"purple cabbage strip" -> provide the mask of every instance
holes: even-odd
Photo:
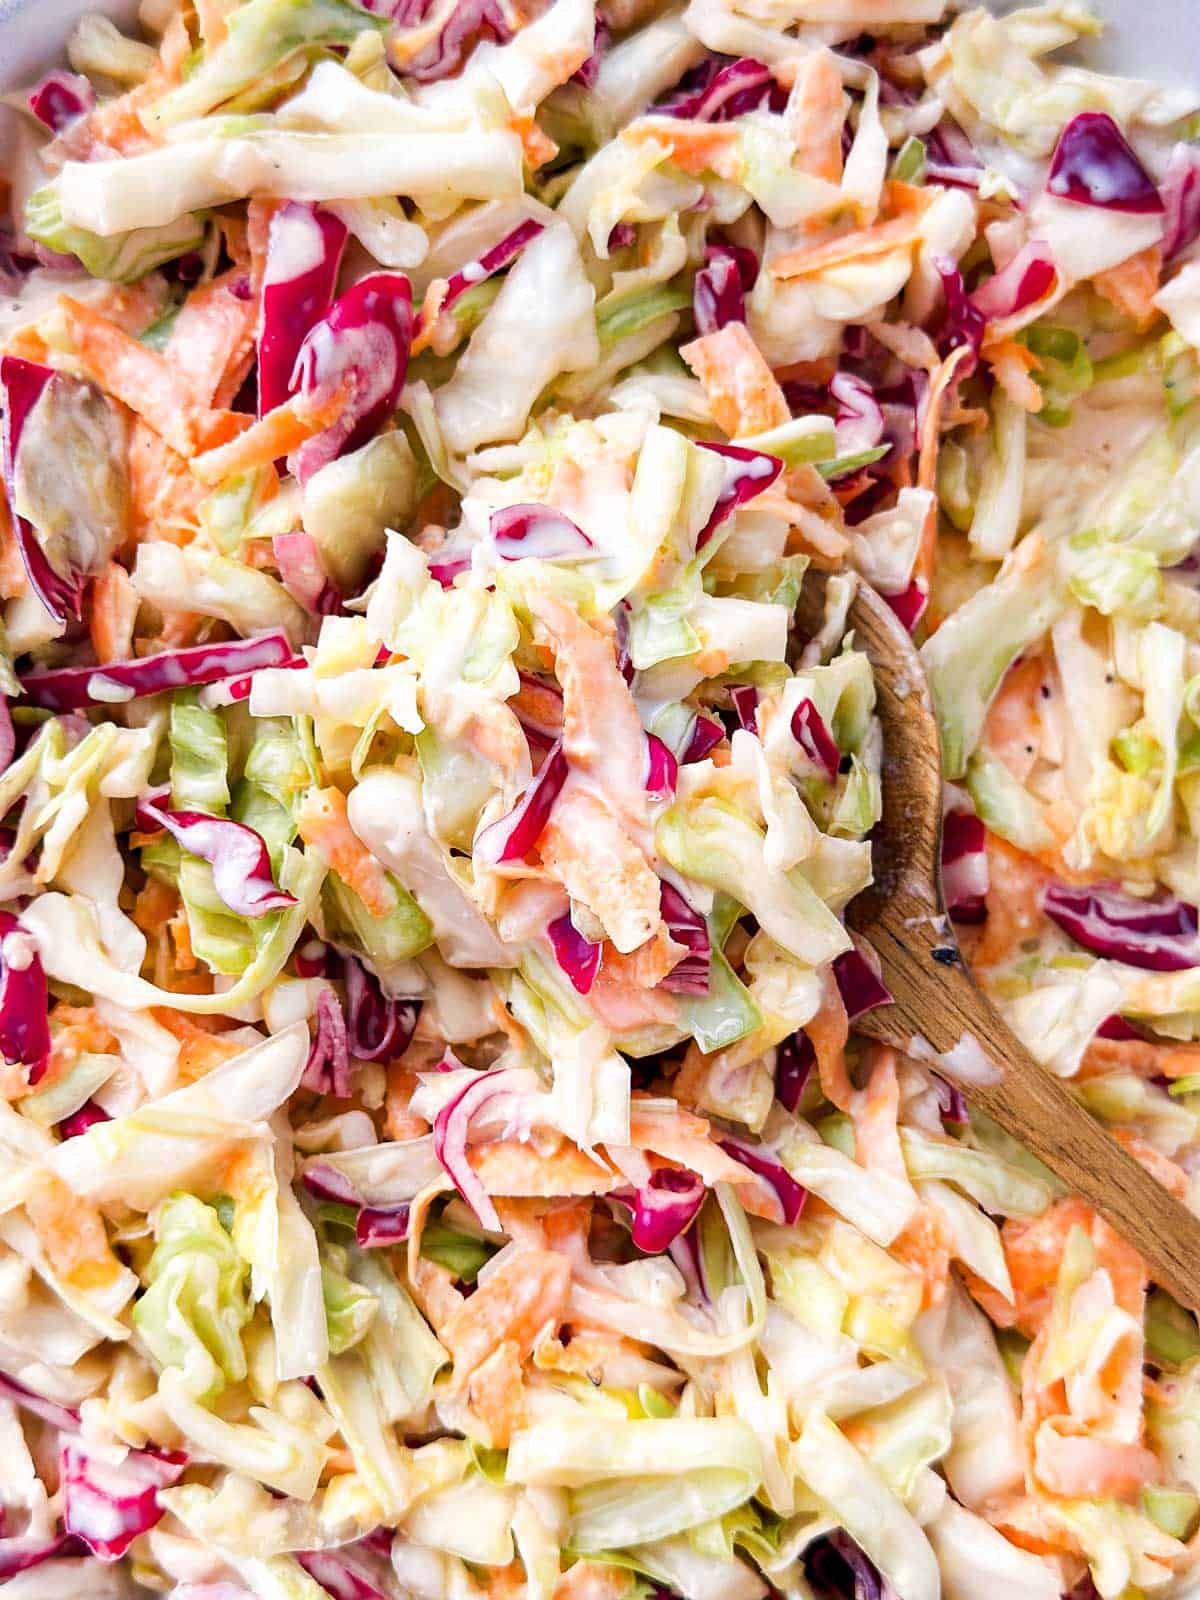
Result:
[[[11,912],[0,910],[0,1052],[6,1062],[24,1065],[27,1070],[27,1081],[33,1087],[44,1075],[51,1048],[51,1039],[48,1020],[48,987],[43,967],[34,942]]]
[[[976,366],[987,326],[987,317],[966,293],[961,272],[956,264],[948,258],[939,257],[933,262],[942,282],[945,307],[937,337],[938,350],[945,355],[962,346],[971,351],[971,361],[957,369],[961,377],[969,376]]]
[[[743,729],[757,736],[757,719],[758,689],[753,685],[738,685],[731,688],[731,698],[739,729]]]
[[[462,65],[472,40],[489,38],[498,44],[507,43],[513,35],[499,0],[458,0],[435,39],[400,68],[402,75],[423,83],[436,81],[454,75]],[[431,0],[398,0],[397,4],[373,4],[368,8],[378,12],[391,11],[396,24],[401,27],[411,27],[424,20]]]
[[[321,1162],[314,1162],[305,1168],[302,1179],[305,1187],[316,1198],[359,1209],[363,1206],[362,1197],[346,1177],[336,1169]]]
[[[93,109],[97,103],[93,86],[85,77],[62,70],[56,70],[46,75],[28,94],[27,102],[33,115],[54,134],[59,134]]]
[[[795,708],[791,721],[791,733],[809,763],[822,775],[830,781],[834,781],[838,775],[841,758],[840,751],[831,733],[812,700],[804,697]]]
[[[722,725],[713,719],[698,714],[695,718],[686,744],[680,758],[680,765],[692,764],[706,759],[711,752],[725,738],[725,731]]]
[[[652,1171],[647,1186],[616,1191],[611,1196],[632,1212],[632,1239],[637,1248],[649,1254],[661,1254],[690,1226],[704,1202],[706,1191],[702,1178],[686,1169],[662,1167]]]
[[[700,88],[651,109],[653,114],[704,122],[726,122],[763,107],[777,113],[783,110],[787,101],[787,92],[778,84],[765,64],[752,58],[743,57],[723,64],[715,56],[708,69],[711,74]]]
[[[390,998],[384,995],[378,979],[355,956],[343,954],[346,995],[345,1015],[350,1056],[360,1060],[392,1060],[403,1054],[411,1041],[419,1013],[419,1002]]]
[[[92,1457],[81,1443],[71,1442],[63,1450],[64,1528],[83,1541],[95,1556],[106,1563],[120,1559],[137,1537],[155,1525],[164,1513],[158,1502],[158,1491],[177,1482],[187,1464],[187,1457],[177,1452],[132,1451],[118,1467]]]
[[[323,616],[337,613],[342,608],[343,598],[328,572],[319,547],[311,534],[301,529],[273,535],[272,549],[284,588],[312,615]]]
[[[407,1202],[393,1207],[373,1207],[363,1206],[358,1213],[355,1226],[356,1242],[360,1248],[367,1249],[389,1247],[403,1242],[408,1238],[410,1207]]]
[[[868,1011],[894,1003],[894,999],[878,972],[857,944],[852,950],[840,953],[832,963],[834,977],[851,1022]]]
[[[760,1146],[754,1146],[729,1138],[719,1140],[722,1149],[734,1159],[762,1178],[774,1191],[780,1203],[783,1222],[788,1225],[794,1224],[800,1215],[807,1197],[807,1191],[790,1176],[773,1152]]]
[[[23,431],[31,413],[51,381],[65,383],[78,382],[47,367],[18,357],[4,356],[0,360],[0,460],[16,538],[30,583],[50,614],[61,623],[81,618],[85,575],[71,572],[61,575],[51,563],[31,523],[18,513],[16,487],[17,465]]]
[[[883,440],[885,428],[884,413],[869,384],[863,379],[848,372],[840,372],[830,381],[829,392],[837,406],[835,424],[837,450],[839,455],[848,455],[875,448]]]
[[[938,1100],[940,1113],[943,1121],[957,1125],[966,1126],[969,1121],[969,1114],[965,1098],[959,1086],[949,1082],[936,1073],[930,1073]]]
[[[1167,894],[1153,900],[1142,900],[1122,892],[1116,884],[1104,883],[1078,887],[1054,883],[1043,892],[1043,911],[1074,940],[1090,951],[1144,970],[1178,971],[1200,966],[1200,938],[1196,937],[1200,922],[1196,907]]]
[[[706,248],[704,264],[696,274],[693,285],[693,318],[699,335],[710,334],[733,322],[745,323],[746,311],[742,277],[738,261],[732,250],[719,244]]]
[[[783,462],[777,457],[742,446],[699,441],[701,447],[726,458],[727,464],[725,481],[709,519],[697,536],[697,549],[702,549],[721,523],[744,503],[769,489],[783,471]]]
[[[530,243],[544,231],[545,223],[528,218],[512,230],[476,260],[466,264],[447,279],[447,287],[439,307],[439,314],[447,312],[465,292],[509,265]]]
[[[1162,214],[1165,206],[1156,186],[1113,118],[1105,112],[1089,111],[1079,113],[1064,127],[1052,157],[1045,190],[1052,196],[1085,205],[1128,214]]]
[[[570,519],[552,508],[537,504],[516,504],[491,512],[489,527],[491,540],[503,560],[510,561],[531,558],[546,560],[575,561],[587,559],[595,548],[590,538]]]
[[[971,294],[969,305],[987,321],[999,320],[1015,315],[1048,295],[1057,281],[1057,268],[1048,246],[1041,240],[1032,240],[1024,246],[1005,265]]]
[[[816,1541],[805,1550],[803,1558],[805,1573],[816,1600],[898,1600],[894,1591],[853,1539],[841,1528]]]
[[[129,691],[128,699],[138,698],[189,686],[199,686],[260,669],[294,665],[294,657],[284,632],[276,630],[248,639],[171,650],[131,661],[30,672],[21,682],[28,703],[54,711],[71,711],[112,703],[112,689]],[[99,679],[101,691],[98,695],[92,686]]]
[[[0,1585],[21,1573],[54,1559],[87,1556],[89,1548],[72,1534],[63,1533],[43,1539],[27,1537],[0,1538]]]
[[[349,1046],[345,1015],[332,989],[324,988],[318,996],[315,1028],[301,1082],[303,1087],[319,1094],[328,1094],[341,1099],[347,1098],[351,1092]]]
[[[645,743],[645,765],[644,786],[651,799],[666,800],[675,794],[678,780],[678,763],[672,751],[655,734],[647,733]]]
[[[171,834],[184,850],[208,862],[212,866],[214,888],[221,901],[237,915],[254,919],[296,904],[295,897],[276,886],[266,845],[258,831],[234,820],[197,811],[168,809],[160,804],[158,796],[144,796],[137,806],[138,825],[148,831],[161,827]]]
[[[589,942],[576,928],[568,911],[547,926],[547,935],[557,962],[577,992],[585,995],[590,992],[601,967],[603,944]]]
[[[273,213],[269,226],[257,345],[258,415],[263,416],[288,399],[293,370],[306,335],[330,309],[348,229],[337,216],[311,203],[288,201]]]
[[[551,748],[518,804],[508,815],[488,825],[476,839],[476,853],[486,862],[493,865],[522,859],[537,843],[568,775],[568,765],[560,739]]]
[[[906,589],[895,595],[880,595],[886,604],[890,607],[906,630],[911,634],[915,629],[928,605],[928,594],[914,578]]]
[[[58,1123],[55,1128],[61,1139],[66,1140],[79,1136],[96,1124],[111,1120],[109,1114],[93,1101],[89,1099],[80,1109]]]
[[[602,15],[597,12],[594,28],[594,41],[592,53],[575,72],[569,81],[587,89],[594,88],[602,59],[606,55],[611,43],[611,30]]]
[[[1165,171],[1161,192],[1165,210],[1165,223],[1162,247],[1164,262],[1170,262],[1200,238],[1200,149],[1193,145],[1181,143],[1174,147]]]
[[[987,913],[986,899],[990,885],[984,823],[971,811],[956,809],[947,812],[943,819],[941,847],[941,878],[943,897],[948,914],[956,922],[973,924],[985,921]]]
[[[776,1049],[775,1080],[776,1097],[788,1112],[795,1112],[813,1071],[817,1065],[815,1049],[809,1036],[800,1030],[782,1042]]]
[[[19,1407],[28,1411],[60,1431],[68,1434],[77,1432],[80,1426],[80,1418],[78,1412],[38,1394],[6,1374],[0,1371],[0,1395],[12,1401]]]
[[[660,887],[660,906],[662,918],[673,941],[686,946],[688,952],[662,980],[659,987],[668,992],[701,998],[709,993],[711,978],[711,942],[706,920],[687,900],[683,894],[666,881],[662,881]]]
[[[290,380],[292,390],[306,396],[331,395],[348,388],[348,400],[336,421],[289,457],[289,467],[302,484],[321,467],[370,441],[395,410],[405,380],[413,332],[411,287],[407,276],[379,271],[360,280],[338,298],[326,315],[309,330],[300,348]]]

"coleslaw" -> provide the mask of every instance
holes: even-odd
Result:
[[[939,717],[947,779],[943,877],[953,934],[1028,1045],[1175,1194],[1200,1204],[1200,96],[1086,71],[1058,53],[1099,26],[1078,0],[993,15],[940,0],[551,0],[143,0],[138,38],[85,16],[60,68],[9,100],[21,119],[0,232],[0,1151],[0,1583],[11,1600],[326,1600],[1121,1600],[1200,1593],[1200,1333],[1119,1237],[964,1098],[957,1064],[859,1038],[854,1021],[891,998],[842,913],[867,884],[885,766],[871,673],[845,622],[856,582],[873,584],[918,641]],[[823,623],[808,637],[794,617],[807,571],[827,573]]]

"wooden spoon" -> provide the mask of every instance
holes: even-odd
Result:
[[[942,776],[938,731],[921,662],[906,631],[886,603],[866,583],[859,583],[848,623],[874,670],[884,742],[883,816],[873,838],[875,883],[852,902],[846,920],[876,951],[895,1004],[866,1014],[855,1023],[856,1029],[924,1058],[963,1089],[968,1098],[1034,1153],[1072,1191],[1079,1194],[1141,1254],[1151,1276],[1185,1306],[1200,1309],[1200,1220],[1167,1192],[1074,1098],[1065,1083],[1039,1064],[976,985],[965,966],[940,891]],[[815,573],[806,581],[798,617],[811,634],[819,627],[824,587]]]

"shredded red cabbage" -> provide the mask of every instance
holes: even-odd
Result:
[[[693,286],[693,316],[698,333],[704,335],[714,332],[732,322],[746,322],[746,311],[741,269],[735,251],[723,245],[713,245],[706,248],[704,264],[696,274]]]
[[[1113,1014],[1104,1020],[1096,1030],[1096,1036],[1112,1040],[1123,1041],[1140,1040],[1144,1037],[1119,1014]]]
[[[809,1545],[803,1556],[804,1570],[816,1600],[898,1600],[893,1589],[881,1576],[873,1564],[850,1536],[841,1528]]]
[[[6,1062],[24,1065],[30,1086],[36,1085],[44,1075],[51,1047],[48,1019],[48,987],[43,967],[34,941],[23,929],[17,917],[8,911],[0,911],[0,1052]]]
[[[70,1434],[79,1431],[80,1419],[78,1412],[36,1393],[0,1370],[0,1394],[62,1432]]]
[[[881,595],[881,597],[893,611],[908,632],[912,633],[920,620],[928,604],[928,593],[921,586],[917,580],[913,578],[905,590],[895,595]]]
[[[810,764],[829,781],[834,781],[838,775],[841,757],[837,744],[812,700],[804,697],[795,708],[791,721],[792,735]]]
[[[575,990],[581,994],[589,993],[600,969],[602,958],[602,944],[589,942],[576,928],[568,911],[547,926],[547,935],[559,966],[566,974]]]
[[[741,446],[700,441],[701,447],[726,458],[727,464],[725,481],[709,519],[697,536],[697,549],[703,548],[720,524],[740,506],[770,488],[783,470],[783,462],[777,457]]]
[[[1166,168],[1161,191],[1165,212],[1165,223],[1162,247],[1164,262],[1170,262],[1200,238],[1200,152],[1195,145],[1180,143],[1174,147]]]
[[[956,1085],[949,1082],[936,1073],[930,1074],[938,1099],[940,1113],[943,1121],[956,1125],[966,1126],[970,1120],[966,1101],[960,1088]]]
[[[314,615],[323,616],[337,613],[342,608],[343,598],[329,574],[320,550],[312,536],[302,529],[273,535],[272,548],[283,585],[305,610]]]
[[[346,1020],[341,1006],[332,990],[325,987],[318,996],[315,1028],[301,1082],[303,1087],[319,1094],[327,1094],[343,1099],[348,1097],[351,1089],[349,1048]]]
[[[0,1538],[0,1583],[4,1583],[20,1573],[55,1559],[85,1556],[89,1553],[87,1547],[72,1534],[64,1533],[45,1538],[27,1537]]]
[[[795,1113],[804,1090],[817,1064],[815,1049],[809,1036],[800,1029],[776,1048],[775,1083],[776,1097],[788,1112]]]
[[[499,45],[507,42],[513,36],[502,6],[496,0],[460,0],[449,13],[436,38],[400,68],[401,74],[424,84],[451,76],[460,69],[473,40],[489,38]],[[373,0],[368,9],[378,12],[390,12],[398,28],[412,28],[425,21],[436,0]]]
[[[384,995],[378,979],[351,954],[343,954],[343,961],[346,996],[345,1013],[349,1051],[353,1058],[366,1061],[391,1060],[403,1054],[411,1041],[419,1013],[419,1003],[409,1000],[390,999]]]
[[[55,134],[59,134],[95,107],[96,97],[92,85],[85,77],[62,70],[56,70],[46,75],[28,95],[27,103],[34,116]]]
[[[363,1207],[359,1210],[355,1227],[356,1241],[360,1248],[367,1249],[386,1247],[404,1242],[408,1238],[410,1210],[408,1202],[392,1207]]]
[[[944,815],[941,845],[941,883],[946,910],[952,919],[960,923],[975,924],[987,919],[986,898],[990,887],[985,826],[973,812],[955,808]]]
[[[359,1209],[363,1206],[362,1197],[346,1177],[336,1169],[320,1161],[305,1167],[302,1180],[306,1189],[316,1198]]]
[[[511,1093],[522,1076],[518,1068],[481,1072],[451,1101],[436,1114],[433,1129],[434,1149],[441,1164],[483,1228],[488,1231],[501,1232],[502,1226],[493,1201],[471,1166],[467,1156],[467,1145],[471,1121],[493,1098]]]
[[[974,370],[985,335],[987,319],[984,314],[966,293],[961,271],[952,259],[937,256],[933,263],[942,281],[945,308],[937,336],[938,351],[945,356],[957,348],[964,347],[971,351],[971,360],[958,369],[960,376],[967,377]]]
[[[89,1453],[82,1443],[74,1440],[63,1449],[64,1528],[83,1541],[95,1556],[104,1561],[116,1561],[125,1554],[134,1540],[160,1521],[164,1511],[158,1502],[158,1491],[177,1483],[187,1463],[187,1457],[179,1452],[130,1451],[119,1466],[113,1466]]]
[[[706,1191],[702,1179],[691,1171],[680,1168],[661,1167],[652,1172],[646,1186],[616,1191],[611,1196],[632,1212],[632,1239],[637,1248],[649,1254],[662,1254],[690,1226],[704,1202]]]
[[[695,718],[682,754],[679,761],[681,765],[693,764],[706,759],[711,752],[725,738],[725,731],[722,725],[713,719],[698,714]]]
[[[653,113],[702,122],[726,122],[764,106],[778,114],[787,104],[787,92],[774,78],[765,63],[746,57],[727,62],[714,56],[702,69],[703,82],[700,87],[653,108]]]
[[[652,799],[666,800],[675,794],[678,778],[678,762],[668,747],[655,734],[646,734],[644,784],[647,793]]]
[[[876,1008],[892,1004],[894,1000],[873,963],[858,945],[850,950],[840,953],[832,963],[834,976],[850,1021]]]
[[[406,377],[413,327],[411,287],[407,276],[379,271],[362,278],[337,299],[326,315],[309,330],[302,343],[290,381],[290,388],[307,396],[330,396],[348,387],[349,397],[341,414],[331,426],[302,445],[288,464],[302,484],[319,468],[370,441],[395,409]]]
[[[330,961],[330,948],[321,940],[314,936],[294,952],[293,959],[296,976],[303,978],[321,977],[326,976]]]
[[[588,559],[594,549],[592,541],[571,519],[549,507],[536,504],[516,504],[492,512],[489,525],[490,538],[503,560],[512,561],[529,558],[570,562]]]
[[[1149,971],[1178,971],[1200,966],[1200,940],[1197,936],[1199,921],[1196,907],[1166,894],[1153,900],[1142,900],[1126,894],[1116,884],[1104,883],[1078,887],[1054,883],[1043,892],[1042,905],[1045,913],[1075,941],[1094,953]]]
[[[695,997],[708,995],[711,981],[711,943],[706,920],[687,900],[683,894],[668,882],[662,881],[660,887],[660,911],[671,938],[677,943],[686,946],[688,952],[663,980],[659,986],[666,991]]]
[[[447,280],[447,287],[439,308],[441,313],[448,311],[463,293],[492,276],[507,266],[537,237],[544,231],[545,224],[528,218],[511,231],[478,258],[454,272]]]
[[[171,650],[131,661],[30,672],[21,681],[28,703],[54,711],[74,711],[97,705],[107,705],[116,699],[134,699],[189,686],[199,686],[260,669],[293,665],[294,658],[285,634],[276,630],[248,639]]]
[[[560,739],[551,748],[521,799],[512,812],[487,826],[475,840],[475,856],[492,865],[522,859],[537,843],[568,775],[568,766]]]
[[[470,567],[470,559],[466,557],[457,557],[449,560],[429,563],[429,574],[444,589],[452,588],[456,578]]]
[[[274,212],[269,225],[257,344],[258,415],[265,415],[289,398],[293,371],[305,337],[331,306],[348,229],[338,216],[307,202],[288,201]]]
[[[1047,296],[1057,283],[1057,268],[1048,246],[1040,240],[1032,240],[1016,253],[1008,263],[974,291],[970,297],[970,306],[988,322],[1014,316]]]
[[[185,851],[208,862],[213,868],[213,887],[222,902],[238,915],[252,919],[297,904],[294,896],[276,886],[266,845],[259,832],[242,823],[198,811],[169,809],[161,804],[162,792],[140,799],[137,809],[138,826],[147,832],[165,828]]]
[[[592,53],[576,71],[570,81],[586,89],[590,89],[594,87],[598,77],[600,64],[611,43],[611,31],[603,16],[597,14],[594,27],[594,43]]]
[[[388,1600],[389,1588],[387,1592],[374,1581],[374,1577],[345,1548],[297,1553],[296,1560],[308,1575],[335,1600]]]
[[[730,692],[738,727],[757,735],[757,719],[758,689],[753,685],[739,685],[733,687]]]
[[[57,1124],[56,1129],[61,1139],[66,1140],[76,1137],[84,1133],[91,1127],[99,1123],[111,1120],[109,1114],[93,1101],[89,1099],[80,1109]]]
[[[1128,214],[1162,214],[1165,208],[1157,187],[1113,118],[1106,112],[1088,111],[1077,114],[1063,129],[1053,154],[1046,189],[1052,196],[1078,203]]]
[[[42,365],[18,357],[2,356],[0,362],[0,460],[17,542],[30,583],[50,614],[61,623],[81,617],[86,574],[72,572],[60,573],[51,563],[30,521],[18,513],[16,485],[18,456],[26,422],[51,381],[59,383],[79,382]]]
[[[845,371],[836,374],[830,382],[829,391],[837,407],[835,420],[836,442],[839,455],[848,455],[875,448],[883,440],[885,428],[883,412],[869,384],[862,378]]]
[[[754,1146],[729,1138],[719,1140],[722,1149],[734,1159],[764,1179],[774,1191],[779,1201],[782,1223],[793,1225],[800,1215],[807,1197],[807,1191],[793,1179],[772,1152],[761,1146]]]

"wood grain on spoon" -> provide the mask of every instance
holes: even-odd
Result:
[[[1063,1082],[1039,1064],[976,985],[964,965],[940,893],[942,785],[939,737],[919,657],[894,613],[866,584],[859,584],[848,622],[874,670],[884,741],[883,816],[873,838],[875,883],[848,908],[847,922],[873,946],[896,1004],[861,1017],[855,1028],[913,1053],[950,1057],[934,1064],[962,1087],[968,1098],[1018,1139],[1139,1251],[1151,1276],[1185,1306],[1200,1308],[1200,1220],[1170,1194],[1077,1102]],[[799,618],[815,633],[824,586],[815,576],[806,582]]]

